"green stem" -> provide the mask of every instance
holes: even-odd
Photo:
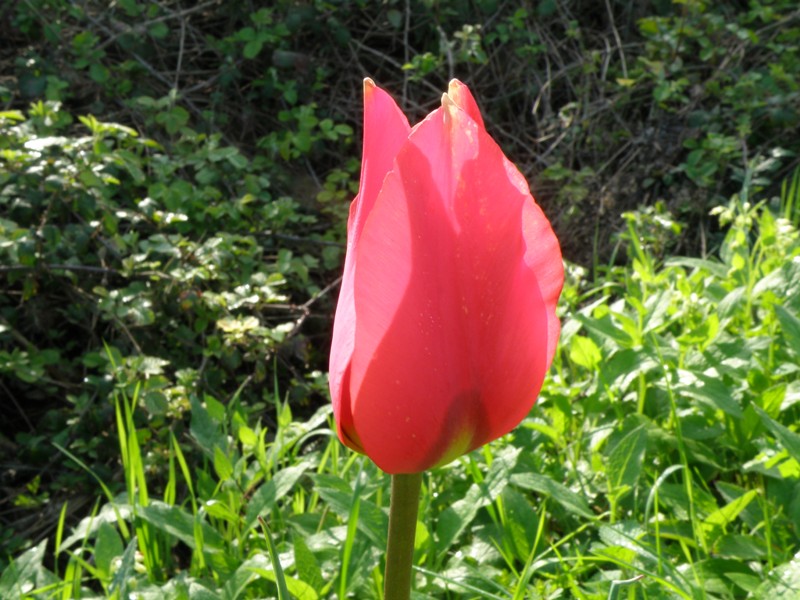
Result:
[[[384,600],[408,600],[410,596],[412,577],[411,573],[422,473],[392,475],[389,526],[384,583]]]

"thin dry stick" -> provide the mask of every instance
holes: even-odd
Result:
[[[609,0],[605,0],[605,5],[607,10],[612,31],[617,44],[618,51],[620,56],[624,77],[628,79],[628,74],[626,61],[622,46],[622,42],[618,31],[615,22],[612,9]]]

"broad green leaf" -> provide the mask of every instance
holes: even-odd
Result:
[[[595,369],[602,359],[602,357],[599,349],[592,339],[584,336],[576,335],[571,339],[569,353],[570,360],[577,365],[590,370]]]
[[[109,597],[128,598],[128,588],[129,582],[135,577],[135,557],[138,546],[138,540],[136,536],[133,536],[122,555],[122,559],[117,567],[113,579],[109,588]]]
[[[36,546],[23,553],[8,565],[0,578],[0,598],[22,598],[25,592],[48,583],[48,579],[43,564],[44,556],[48,540],[44,540]]]
[[[247,59],[253,59],[260,53],[263,46],[263,41],[260,39],[252,39],[245,44],[243,51],[243,56]]]
[[[674,513],[676,518],[682,521],[688,521],[690,517],[689,509],[691,501],[687,493],[684,483],[664,483],[659,486],[658,496],[660,505],[669,507]],[[692,489],[692,498],[698,514],[703,515],[709,514],[717,510],[718,506],[715,498],[709,493],[698,486]]]
[[[240,426],[237,432],[238,437],[241,443],[245,446],[255,446],[258,441],[258,437],[254,431],[254,430],[249,427],[245,426]]]
[[[141,600],[236,600],[238,596],[232,595],[227,591],[229,587],[228,583],[223,589],[221,594],[217,589],[207,587],[208,582],[204,585],[183,573],[164,584],[158,584],[140,587],[138,581],[135,594],[131,593],[126,598]],[[235,573],[230,579],[238,579]],[[251,573],[247,573],[250,578],[254,577]]]
[[[121,501],[117,496],[113,505],[110,503],[105,504],[97,515],[90,516],[81,520],[66,539],[62,542],[62,548],[68,548],[78,542],[82,541],[87,538],[94,536],[101,526],[105,523],[113,525],[118,523],[119,519],[130,520],[132,513],[131,506]]]
[[[343,519],[347,520],[350,516],[353,498],[353,490],[350,485],[338,476],[327,474],[316,474],[311,477],[315,483],[315,489],[332,510]],[[388,515],[371,501],[361,498],[359,510],[358,528],[377,548],[385,548],[388,525]]]
[[[224,451],[218,446],[214,446],[214,468],[220,481],[225,481],[231,478],[233,471],[233,466],[230,460]]]
[[[321,591],[325,586],[325,580],[323,576],[319,562],[316,557],[310,550],[301,535],[293,535],[293,545],[295,564],[298,578],[306,583],[315,590]]]
[[[228,578],[223,587],[223,594],[215,597],[218,600],[236,600],[245,597],[244,592],[249,584],[259,576],[251,570],[244,568],[240,567]],[[189,595],[189,599],[194,600],[194,595]]]
[[[769,415],[778,415],[782,410],[786,396],[787,388],[786,383],[780,383],[765,390],[761,395],[761,404],[765,412]]]
[[[245,530],[252,528],[255,524],[259,515],[265,517],[275,506],[278,499],[284,497],[304,474],[307,469],[307,465],[301,464],[278,471],[273,478],[263,483],[253,496],[248,504],[245,520]]]
[[[735,418],[741,419],[743,415],[741,407],[733,397],[731,388],[723,383],[719,378],[714,378],[689,371],[681,370],[679,373],[681,384],[677,389],[681,394],[699,401],[713,410],[718,409]]]
[[[529,500],[511,487],[506,487],[501,495],[505,512],[505,533],[512,545],[518,560],[525,561],[532,551],[531,546],[535,539],[539,519]]]
[[[203,502],[203,506],[208,514],[213,517],[224,520],[233,525],[238,525],[240,522],[240,515],[232,510],[225,501],[217,499],[214,499]]]
[[[191,415],[190,430],[192,435],[198,443],[201,449],[213,458],[215,447],[223,448],[227,446],[227,442],[225,437],[220,428],[219,423],[212,418],[207,407],[203,405],[197,397],[192,396],[191,401]]]
[[[569,512],[582,518],[591,519],[595,517],[584,497],[574,492],[565,486],[546,475],[529,472],[516,473],[511,476],[511,483],[516,486],[525,489],[550,497],[559,505]]]
[[[711,313],[695,328],[682,334],[678,339],[679,343],[688,346],[696,346],[704,350],[716,337],[719,331],[719,318],[716,313]]]
[[[756,590],[752,596],[755,599],[784,600],[797,600],[800,587],[800,553],[797,553],[790,561],[778,566],[769,573],[766,579]]]
[[[614,341],[623,348],[628,348],[634,345],[634,339],[614,322],[608,313],[601,318],[593,318],[577,312],[573,317],[588,329],[597,333]]]
[[[725,265],[716,260],[703,259],[690,257],[671,257],[665,260],[665,266],[669,267],[678,266],[701,270],[705,271],[713,275],[718,279],[726,279],[728,270]]]
[[[610,547],[623,548],[630,551],[640,558],[646,559],[654,563],[658,561],[657,556],[649,549],[645,546],[641,540],[646,534],[645,530],[638,523],[628,522],[622,522],[612,525],[602,525],[599,529],[599,536],[603,543]]]
[[[645,303],[645,307],[643,329],[644,333],[648,333],[657,331],[663,328],[670,320],[668,314],[669,308],[672,304],[675,293],[674,289],[668,288],[659,293],[650,297]]]
[[[112,562],[123,553],[124,549],[122,540],[116,529],[104,521],[98,529],[94,550],[94,555],[95,563],[100,573],[105,577],[109,577],[112,572]]]
[[[647,433],[644,425],[639,425],[624,436],[609,452],[607,458],[607,473],[612,489],[617,489],[623,486],[634,487],[639,478],[647,444]]]
[[[796,354],[800,354],[800,319],[784,307],[777,304],[774,308],[782,329],[784,336],[792,349]]]
[[[178,539],[191,548],[196,549],[195,526],[195,517],[178,506],[172,506],[154,499],[149,505],[138,509],[138,516],[156,528]],[[219,552],[224,549],[225,543],[219,532],[208,524],[202,521],[201,526],[203,534],[204,551]]]
[[[765,412],[760,407],[753,406],[761,418],[764,424],[776,438],[781,445],[788,451],[790,456],[795,460],[800,462],[800,434],[794,432],[779,423],[773,419]]]
[[[749,490],[749,491],[708,515],[702,523],[708,528],[719,526],[724,527],[738,517],[742,510],[744,510],[751,501],[758,496],[757,490]]]
[[[727,581],[732,581],[747,591],[752,590],[760,583],[760,579],[751,566],[741,560],[714,557],[694,562],[693,571],[699,575],[704,582],[707,589],[724,585],[728,586]]]
[[[458,537],[474,519],[480,508],[494,501],[510,480],[510,472],[516,464],[521,449],[510,449],[496,456],[483,482],[473,484],[466,493],[465,497],[457,501],[441,513],[436,527],[437,547],[437,553],[442,554],[448,550]]]
[[[718,555],[725,558],[730,558],[742,561],[757,560],[763,559],[767,554],[767,550],[763,541],[759,538],[754,536],[728,533],[722,536],[716,541],[715,550]]]

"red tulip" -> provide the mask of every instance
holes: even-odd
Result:
[[[555,310],[563,282],[563,268],[559,244],[546,217],[531,196],[526,180],[487,133],[477,105],[466,85],[453,79],[441,105],[412,129],[392,98],[367,78],[364,87],[363,159],[359,192],[351,206],[344,274],[335,318],[330,365],[330,386],[339,437],[348,447],[366,454],[386,473],[416,473],[447,462],[509,432],[527,415],[534,403],[554,354],[560,327]]]

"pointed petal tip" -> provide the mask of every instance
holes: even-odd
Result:
[[[442,111],[442,117],[446,126],[454,122],[457,117],[459,107],[455,100],[447,93],[443,93],[441,101]]]
[[[468,86],[457,79],[452,79],[449,83],[447,94],[452,102],[467,113],[479,126],[484,127],[484,122],[477,104]]]
[[[448,92],[452,93],[457,89],[460,87],[465,87],[463,83],[458,79],[456,78],[452,78],[454,79],[451,79],[448,85]]]

